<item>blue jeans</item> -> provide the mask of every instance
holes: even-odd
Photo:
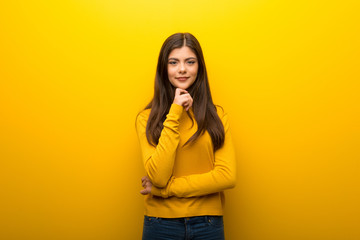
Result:
[[[223,216],[201,216],[182,218],[163,218],[144,216],[143,235],[142,240],[202,240],[224,240],[224,231]]]

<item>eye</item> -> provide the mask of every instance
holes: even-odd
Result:
[[[194,61],[188,61],[189,64],[194,64],[196,62]]]
[[[169,64],[174,65],[176,64],[176,61],[170,61]]]

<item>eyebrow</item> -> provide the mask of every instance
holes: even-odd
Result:
[[[185,60],[193,59],[197,60],[196,59],[195,57],[188,57],[190,58],[186,58]],[[167,60],[177,60],[177,61],[180,59],[174,58],[170,58]]]

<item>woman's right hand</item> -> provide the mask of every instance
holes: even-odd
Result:
[[[187,112],[188,110],[192,105],[193,103],[193,100],[189,93],[185,90],[180,88],[176,88],[175,93],[175,95],[173,103],[177,104],[186,108],[185,109]]]

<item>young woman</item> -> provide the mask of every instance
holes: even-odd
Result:
[[[157,239],[214,239],[219,240],[224,239],[224,227],[223,223],[224,197],[223,190],[234,187],[236,179],[236,167],[234,149],[229,128],[228,116],[220,106],[214,104],[211,96],[203,54],[199,42],[191,33],[176,33],[167,38],[163,44],[159,55],[155,80],[154,96],[150,103],[136,116],[136,128],[142,152],[142,158],[147,175],[142,178],[142,188],[141,192],[145,197],[145,212],[143,230],[143,240]]]

